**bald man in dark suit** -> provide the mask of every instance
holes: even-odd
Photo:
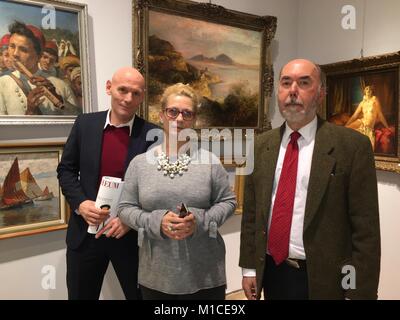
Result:
[[[106,111],[80,115],[76,120],[66,144],[61,161],[58,167],[58,176],[61,188],[72,210],[67,233],[67,283],[69,299],[99,299],[103,279],[110,260],[111,261],[126,298],[132,300],[140,298],[140,294],[137,288],[138,255],[137,238],[137,232],[124,225],[118,217],[113,218],[107,225],[95,235],[87,233],[88,225],[98,225],[108,218],[109,211],[96,208],[95,201],[102,176],[110,176],[123,178],[125,171],[131,160],[137,155],[145,152],[153,142],[146,140],[146,134],[157,127],[134,115],[144,97],[144,89],[145,83],[142,75],[135,69],[128,66],[119,70],[113,75],[112,80],[107,81],[106,90],[111,98],[111,109]],[[107,235],[102,234],[107,230]]]

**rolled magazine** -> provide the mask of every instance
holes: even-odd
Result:
[[[110,209],[110,217],[104,222],[97,226],[89,226],[87,232],[93,234],[95,234],[103,228],[112,218],[116,217],[117,213],[116,212],[122,191],[124,182],[120,178],[105,176],[103,176],[101,181],[96,200],[95,204],[96,208],[103,209]]]

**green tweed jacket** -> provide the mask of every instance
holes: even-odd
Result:
[[[368,138],[354,130],[334,125],[319,118],[318,123],[307,195],[303,231],[303,239],[306,258],[310,299],[376,299],[380,269],[380,232],[376,174],[372,149]],[[267,225],[271,204],[271,198],[276,165],[285,126],[264,133],[256,139],[254,151],[254,172],[246,178],[244,203],[241,232],[240,259],[239,265],[244,268],[256,269],[257,277],[257,297],[261,294],[267,244]],[[355,267],[356,285],[354,289],[343,289],[342,280],[349,272],[342,273],[343,265],[351,265]]]

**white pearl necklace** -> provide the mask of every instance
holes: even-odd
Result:
[[[191,160],[191,159],[186,153],[180,154],[176,162],[172,163],[169,162],[169,159],[164,152],[160,152],[162,153],[157,157],[158,166],[157,167],[158,171],[163,171],[164,175],[165,176],[169,175],[169,176],[172,180],[178,173],[181,177],[182,176],[184,172],[188,170],[188,166]]]

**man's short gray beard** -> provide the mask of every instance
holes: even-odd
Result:
[[[286,109],[286,110],[281,111],[281,113],[284,119],[289,122],[294,123],[302,122],[305,119],[306,115],[304,110],[299,111],[295,111]]]
[[[307,115],[305,110],[304,109],[300,111],[293,110],[294,109],[290,108],[281,111],[280,109],[280,112],[282,116],[287,122],[294,123],[301,123],[306,119]],[[315,101],[312,103],[312,107],[309,111],[309,113],[314,111],[315,109],[315,113],[318,109],[318,103],[319,102]]]

